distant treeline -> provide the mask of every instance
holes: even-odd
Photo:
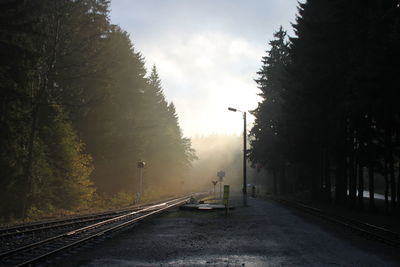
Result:
[[[134,49],[127,33],[109,21],[109,1],[105,0],[12,0],[0,2],[0,205],[0,218],[19,218],[61,209],[70,210],[84,208],[121,192],[133,196],[137,188],[137,160],[146,161],[145,176],[145,189],[147,196],[172,193],[182,183],[195,156],[189,139],[183,137],[173,103],[167,103],[160,82],[155,66],[148,76],[142,55]]]
[[[270,47],[263,59],[256,81],[261,91],[262,101],[253,113],[256,117],[255,124],[251,131],[251,148],[249,156],[253,164],[262,166],[270,172],[274,182],[273,191],[277,193],[310,192],[315,199],[334,200],[338,203],[364,208],[362,191],[366,190],[370,191],[369,208],[373,210],[376,205],[373,193],[377,185],[381,185],[380,192],[385,195],[386,211],[400,206],[400,103],[400,2],[396,0],[369,0],[359,1],[337,0],[309,0],[299,4],[296,22],[292,25],[296,36],[289,38],[281,27],[275,34],[273,40],[269,42]]]

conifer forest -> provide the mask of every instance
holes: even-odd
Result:
[[[131,200],[137,186],[137,162],[144,159],[150,168],[145,169],[145,176],[153,181],[153,192],[159,191],[169,184],[166,194],[173,192],[174,186],[169,185],[171,176],[178,182],[185,178],[192,161],[196,157],[189,139],[183,137],[174,104],[166,101],[156,67],[146,71],[143,55],[135,49],[126,32],[118,26],[111,24],[108,17],[109,0],[84,0],[80,1],[62,0],[37,0],[31,1],[17,0],[13,1],[2,1],[0,5],[0,65],[0,207],[1,219],[33,217],[56,210],[72,210],[100,206],[113,201],[117,204],[125,199]]]
[[[384,205],[386,212],[396,211],[400,206],[400,106],[398,102],[400,94],[400,66],[400,2],[396,0],[345,1],[341,0],[327,1],[308,0],[299,3],[296,21],[292,24],[295,36],[289,36],[283,28],[277,30],[262,61],[256,80],[262,100],[253,112],[257,119],[251,131],[251,146],[249,156],[252,163],[263,167],[271,173],[272,191],[276,194],[293,194],[306,191],[315,199],[372,211],[376,208],[375,192],[384,195]]]

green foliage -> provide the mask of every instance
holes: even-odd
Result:
[[[117,208],[119,207],[123,207],[131,205],[135,202],[135,195],[131,193],[127,192],[120,191],[107,200],[109,207]]]
[[[45,148],[47,161],[51,167],[52,173],[46,173],[41,175],[42,184],[45,181],[50,184],[45,185],[43,184],[39,185],[40,188],[49,188],[54,196],[53,200],[54,206],[66,209],[71,208],[84,207],[91,199],[94,191],[93,184],[89,178],[93,169],[92,164],[92,157],[84,153],[84,145],[78,138],[70,123],[68,118],[63,111],[60,106],[54,105],[50,107],[54,113],[49,117],[49,121],[45,123],[39,136],[43,135],[42,139],[46,141]],[[39,196],[38,200],[44,199],[46,196]],[[34,169],[41,164],[34,164]],[[53,181],[45,178],[52,177]],[[50,195],[49,191],[46,195]],[[61,199],[59,196],[63,196]]]
[[[12,0],[1,3],[0,20],[4,26],[0,31],[0,88],[0,194],[0,206],[1,218],[36,218],[59,210],[70,211],[89,208],[97,205],[106,207],[131,204],[138,188],[137,161],[142,159],[148,163],[145,172],[146,181],[151,180],[152,187],[145,181],[145,192],[148,196],[167,195],[170,190],[166,185],[176,186],[177,181],[185,178],[192,161],[196,158],[189,139],[183,137],[174,106],[166,101],[155,66],[148,77],[143,56],[135,50],[127,33],[115,25],[111,25],[108,18],[108,0],[86,0],[78,1],[64,0],[26,1]]]

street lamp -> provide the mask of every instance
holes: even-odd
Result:
[[[241,111],[237,109],[229,107],[228,108],[229,111],[237,112],[241,112],[243,115],[244,124],[243,129],[243,190],[242,188],[243,196],[243,206],[247,206],[247,170],[246,172],[247,166],[247,159],[246,155],[247,145],[247,140],[246,121],[246,111]]]

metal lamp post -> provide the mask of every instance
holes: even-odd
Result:
[[[247,139],[246,120],[246,111],[241,111],[237,109],[229,107],[228,108],[229,111],[237,112],[241,112],[243,115],[243,119],[244,123],[243,128],[243,190],[242,188],[243,196],[243,206],[247,206],[247,160],[246,154],[247,146]]]

